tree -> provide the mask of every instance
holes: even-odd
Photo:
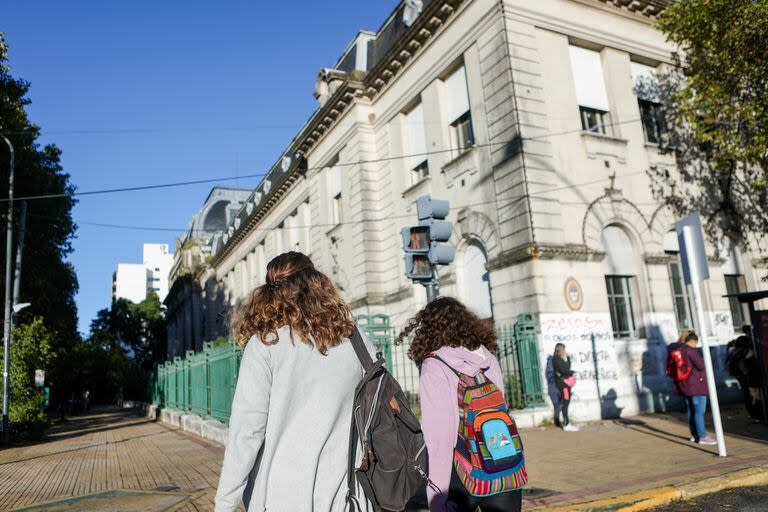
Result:
[[[20,289],[22,302],[31,302],[32,306],[20,314],[20,322],[43,316],[45,325],[55,333],[59,346],[72,343],[78,339],[77,326],[77,314],[74,298],[78,288],[76,273],[66,258],[73,250],[72,243],[76,228],[71,213],[75,200],[71,197],[28,201],[24,256],[24,270]],[[12,76],[7,62],[8,56],[4,37],[0,32],[0,130],[12,143],[15,153],[15,197],[54,194],[72,194],[75,189],[60,163],[61,151],[54,145],[42,146],[37,142],[41,129],[29,121],[25,109],[31,102],[27,95],[31,84]],[[0,142],[0,197],[7,197],[7,186],[9,175],[9,156],[7,147]],[[0,254],[5,254],[5,237],[0,237]],[[7,203],[0,203],[1,213],[5,216]],[[0,289],[4,288],[4,275],[0,275]],[[19,240],[17,231],[14,239]]]
[[[753,248],[760,248],[768,231],[768,75],[768,3],[749,0],[684,0],[671,3],[659,18],[658,26],[678,48],[674,68],[663,76],[657,90],[666,131],[660,147],[675,157],[677,169],[655,168],[650,171],[655,195],[669,204],[678,216],[700,210],[708,236],[714,243],[727,235],[742,241],[753,241]]]
[[[47,418],[44,408],[42,396],[35,387],[34,372],[38,369],[48,372],[53,361],[54,353],[53,347],[54,335],[45,325],[42,317],[36,317],[28,323],[15,328],[13,341],[10,352],[10,398],[9,419],[14,429],[31,431],[34,435],[39,435],[47,425]]]

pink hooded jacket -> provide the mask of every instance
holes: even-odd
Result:
[[[422,425],[428,452],[428,469],[429,477],[433,485],[427,485],[427,492],[430,511],[441,512],[445,511],[453,464],[453,454],[456,443],[459,423],[459,411],[457,391],[459,379],[451,368],[461,373],[473,376],[483,369],[487,378],[495,384],[504,392],[503,380],[499,362],[484,346],[478,355],[463,348],[443,347],[434,353],[452,368],[433,358],[429,358],[422,362],[420,380],[420,395],[422,419]]]

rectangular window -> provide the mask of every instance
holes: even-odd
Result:
[[[608,133],[606,120],[607,112],[582,106],[579,106],[580,111],[582,127],[584,131],[595,133],[606,134]]]
[[[729,304],[732,317],[732,323],[735,330],[738,330],[745,323],[744,306],[734,297],[728,297]],[[724,275],[727,294],[736,294],[745,291],[744,280],[743,275]]]
[[[423,105],[420,103],[406,114],[407,151],[410,156],[409,161],[409,165],[412,172],[410,183],[414,184],[429,175],[427,156],[426,134],[423,111]]]
[[[474,142],[474,136],[472,130],[471,114],[465,67],[462,65],[444,80],[444,87],[446,99],[446,109],[447,117],[451,130],[452,147],[460,152],[470,147]]]
[[[672,294],[674,310],[679,330],[695,328],[693,318],[691,303],[683,278],[679,262],[675,261],[668,264],[670,283]]]
[[[661,140],[661,136],[664,131],[664,126],[661,109],[661,102],[657,72],[654,67],[634,62],[631,62],[631,70],[643,128],[646,142],[658,144]]]
[[[619,276],[605,275],[611,320],[615,338],[630,338],[636,336],[636,331],[634,317],[634,308],[631,289],[632,283],[632,276]]]
[[[585,131],[606,134],[612,132],[608,129],[609,121],[608,115],[609,109],[608,100],[603,73],[600,53],[595,51],[571,45],[569,49],[570,58],[577,102],[579,107],[582,127]]]
[[[333,224],[340,224],[343,218],[342,205],[342,178],[341,167],[337,165],[338,163],[338,157],[330,169],[329,178],[329,193],[331,205],[331,219]]]
[[[472,126],[470,113],[468,112],[452,123],[451,127],[452,143],[454,148],[461,152],[471,147],[474,143]]]
[[[646,142],[657,144],[661,143],[661,136],[664,131],[663,119],[661,113],[661,104],[639,99],[638,101],[642,124]]]

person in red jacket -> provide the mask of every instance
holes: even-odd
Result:
[[[669,352],[680,349],[685,363],[691,370],[687,379],[675,384],[679,394],[685,398],[689,426],[691,434],[690,441],[705,445],[715,445],[717,441],[707,434],[704,419],[706,409],[708,392],[704,361],[702,356],[697,349],[698,337],[694,331],[688,331],[679,340],[668,347]]]

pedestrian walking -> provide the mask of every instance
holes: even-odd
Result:
[[[561,426],[564,431],[569,432],[575,432],[579,430],[578,426],[571,424],[569,417],[569,407],[572,396],[572,389],[576,382],[576,375],[571,369],[571,358],[567,353],[565,345],[557,342],[552,359],[552,364],[555,381],[559,394],[559,403],[555,405],[555,423]],[[562,412],[562,421],[559,419]]]
[[[363,374],[363,369],[349,339],[355,329],[349,306],[341,299],[329,278],[317,270],[306,255],[296,252],[288,252],[276,257],[267,264],[266,284],[255,289],[236,315],[234,330],[237,342],[244,350],[232,406],[227,443],[215,503],[215,512],[235,511],[242,499],[247,510],[337,512],[346,511],[348,453],[354,391]],[[374,352],[366,341],[369,353]]]
[[[497,347],[494,327],[481,320],[456,299],[441,296],[433,301],[412,318],[395,342],[399,344],[408,336],[412,336],[409,356],[420,368],[420,394],[423,430],[428,452],[428,479],[427,492],[430,511],[474,511],[478,508],[483,512],[512,512],[521,510],[521,489],[527,480],[521,441],[514,422],[509,414],[504,395],[504,382],[499,363],[493,353]]]
[[[673,378],[677,392],[684,397],[687,411],[687,415],[691,436],[690,441],[704,445],[715,445],[717,441],[706,433],[705,416],[708,392],[704,361],[702,356],[697,349],[698,343],[698,335],[693,331],[683,331],[679,339],[668,347],[667,374]]]

